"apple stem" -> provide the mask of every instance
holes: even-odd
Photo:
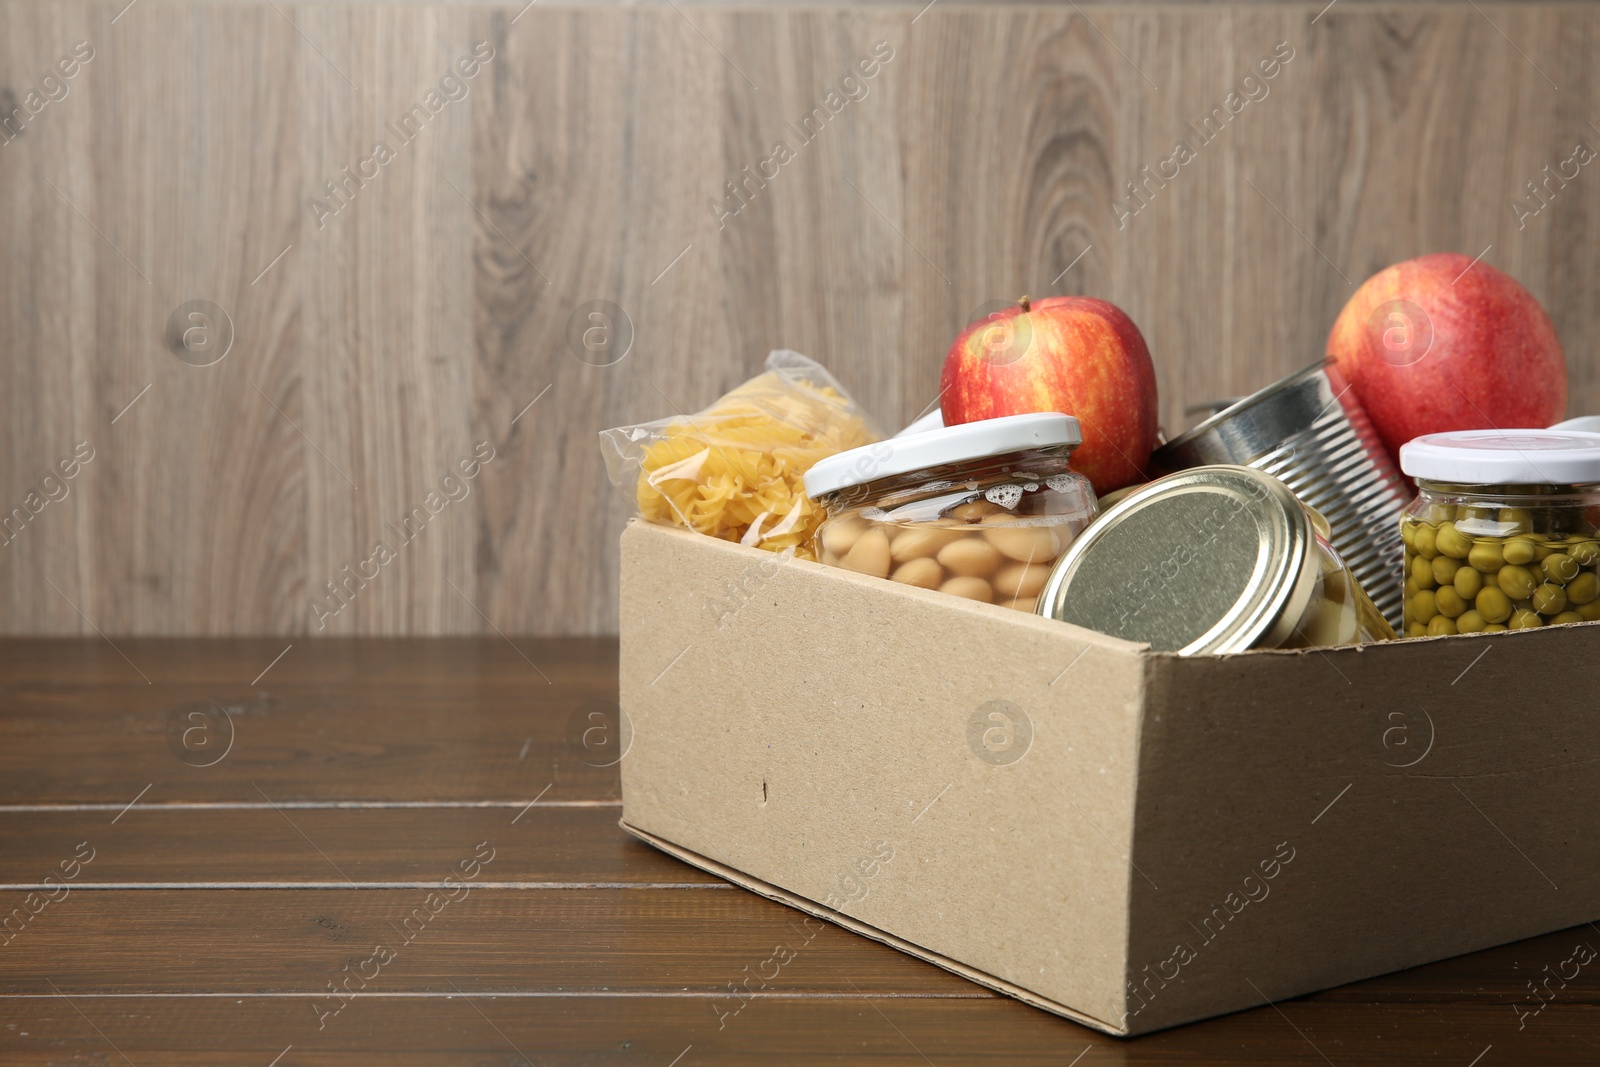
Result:
[[[1024,295],[1019,301],[1019,306],[1023,312],[1029,312],[1031,309],[1031,301],[1029,295]]]

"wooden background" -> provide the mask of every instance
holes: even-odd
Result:
[[[1181,427],[1185,405],[1253,389],[1318,357],[1332,317],[1364,276],[1398,259],[1441,249],[1476,255],[1523,280],[1551,311],[1569,356],[1573,413],[1599,411],[1600,174],[1588,168],[1520,229],[1509,202],[1581,140],[1600,145],[1599,28],[1591,7],[1563,4],[1042,6],[810,8],[459,6],[12,2],[0,5],[0,111],[18,106],[80,39],[95,55],[0,153],[0,514],[22,505],[54,465],[86,441],[95,458],[0,551],[0,632],[115,634],[607,633],[616,627],[616,538],[629,506],[603,479],[595,431],[699,408],[756,370],[769,347],[790,346],[825,361],[886,426],[897,427],[931,402],[945,346],[976,308],[1025,293],[1088,293],[1114,300],[1137,320],[1157,360],[1166,425]],[[1120,230],[1112,204],[1281,40],[1295,57],[1195,160]],[[308,599],[360,560],[481,441],[496,456],[322,631]],[[164,338],[174,309],[199,298],[221,306],[235,331],[227,357],[205,368],[179,361]],[[610,367],[581,362],[567,341],[569,317],[593,299],[620,305],[632,324],[632,348]],[[496,55],[409,145],[386,131],[480,40]],[[785,127],[811,109],[880,40],[894,57],[809,145]],[[721,229],[707,202],[782,139],[796,156]],[[395,158],[320,227],[308,202],[382,138]]]

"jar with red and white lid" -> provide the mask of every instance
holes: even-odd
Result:
[[[829,513],[818,532],[818,561],[907,584],[1030,612],[1056,561],[1097,514],[1096,496],[1087,478],[1069,469],[1070,454],[1082,441],[1077,419],[1061,413],[1034,413],[991,419],[902,436],[841,453],[815,463],[805,475],[806,493]]]
[[[1422,436],[1401,447],[1400,469],[1418,482],[1418,496],[1402,515],[1401,530],[1405,548],[1405,636],[1416,637],[1535,628],[1550,625],[1600,620],[1600,433],[1558,429],[1456,431]]]

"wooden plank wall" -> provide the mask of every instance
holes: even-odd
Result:
[[[0,148],[0,509],[45,502],[0,550],[0,632],[142,634],[608,633],[616,628],[616,536],[629,506],[604,484],[594,431],[701,407],[757,369],[768,348],[788,345],[826,361],[887,426],[928,405],[946,344],[975,308],[1026,292],[1099,294],[1131,312],[1158,360],[1165,422],[1181,427],[1185,405],[1254,388],[1317,357],[1332,318],[1360,279],[1390,262],[1436,249],[1477,255],[1522,279],[1549,307],[1570,357],[1573,413],[1600,411],[1599,177],[1586,169],[1536,215],[1517,218],[1510,201],[1582,141],[1600,145],[1599,28],[1590,7],[1558,4],[1057,6],[807,8],[459,6],[13,2],[0,3],[0,110],[24,109]],[[581,361],[567,337],[591,300],[623,308],[633,341],[620,362]],[[231,348],[209,367],[202,333],[181,361],[166,336],[196,299],[220,306],[232,326]],[[1291,56],[1207,145],[1187,130],[1276,49]],[[321,615],[309,600],[383,538],[396,553],[337,615]],[[1124,187],[1183,138],[1197,155],[1130,217]],[[759,168],[781,141],[793,157],[732,213],[724,184]],[[391,527],[433,492],[459,494],[403,545]],[[791,127],[837,89],[836,110],[808,142]],[[93,454],[70,481],[43,481],[80,443]],[[443,481],[477,449],[494,457],[471,480]],[[439,82],[478,47],[475,76]],[[423,104],[414,138],[395,135],[412,104]],[[877,48],[875,74],[840,85]]]

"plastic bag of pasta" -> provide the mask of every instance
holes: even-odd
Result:
[[[825,516],[805,495],[801,477],[812,464],[835,453],[878,441],[883,435],[822,365],[794,351],[776,350],[769,354],[765,370],[694,415],[601,431],[600,439],[611,481],[635,497],[640,518],[776,552],[791,550],[800,558],[813,559],[812,537]]]

